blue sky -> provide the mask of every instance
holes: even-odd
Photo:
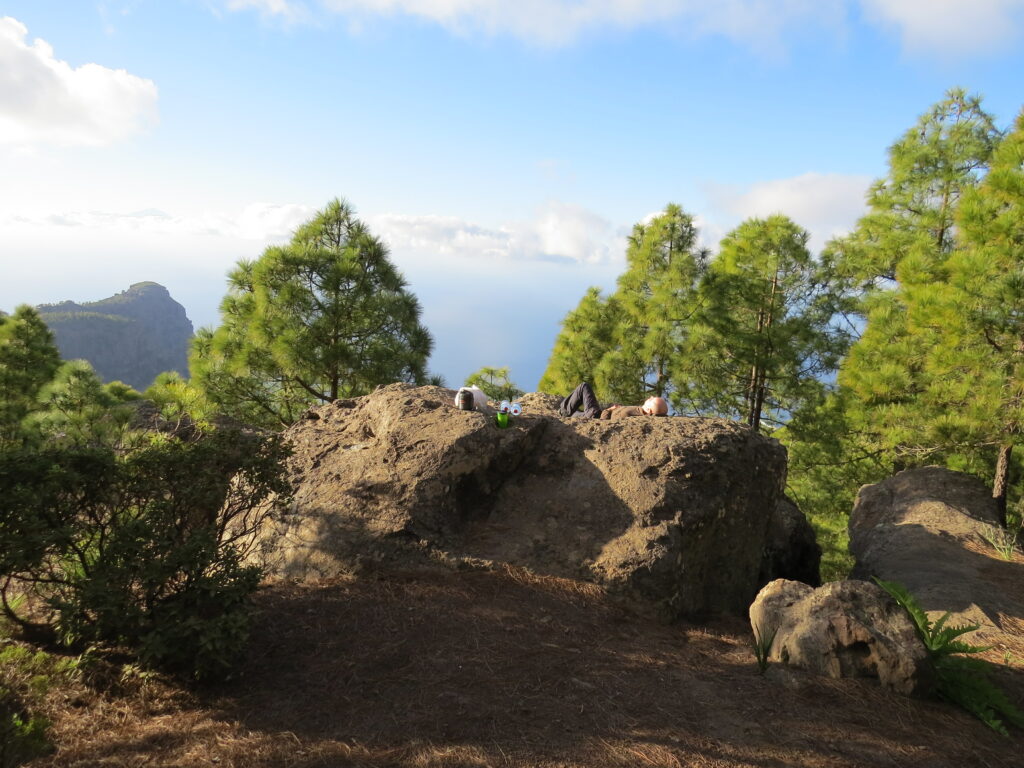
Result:
[[[591,284],[611,289],[623,266],[624,236],[634,223],[676,201],[697,217],[709,247],[747,216],[784,212],[811,232],[813,248],[855,224],[868,183],[885,172],[886,148],[953,85],[979,94],[1002,127],[1024,106],[1024,0],[517,0],[104,0],[0,0],[0,309],[46,301],[99,299],[144,279],[166,284],[196,325],[215,324],[226,272],[237,259],[256,257],[334,196],[346,197],[384,241],[420,299],[436,345],[430,368],[455,385],[482,365],[509,365],[520,387],[535,388],[562,319]]]

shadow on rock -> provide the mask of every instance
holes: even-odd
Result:
[[[613,421],[564,419],[541,407],[514,419],[511,428],[499,429],[487,414],[454,409],[451,390],[398,384],[380,388],[369,396],[318,407],[285,433],[295,451],[289,468],[296,487],[293,509],[264,531],[264,550],[271,572],[294,578],[328,578],[351,571],[354,563],[394,561],[410,553],[448,562],[502,562],[529,567],[535,573],[586,578],[655,604],[669,617],[721,612],[744,614],[763,581],[773,513],[781,500],[787,460],[783,447],[742,425],[724,420],[638,417]]]

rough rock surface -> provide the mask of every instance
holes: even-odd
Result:
[[[589,579],[656,602],[670,616],[710,612],[744,613],[757,591],[771,515],[782,495],[787,460],[783,447],[737,423],[721,420],[672,418],[607,421],[560,418],[555,410],[559,398],[535,394],[521,397],[525,412],[503,430],[482,413],[455,410],[452,390],[398,384],[380,388],[367,397],[340,401],[313,410],[285,433],[296,451],[290,466],[296,488],[294,508],[268,531],[264,540],[271,570],[286,577],[314,578],[348,571],[357,559],[386,560],[403,547],[456,558],[509,562],[549,574]]]
[[[852,580],[828,583],[817,589],[796,581],[775,580],[763,588],[750,608],[751,625],[756,635],[766,637],[775,632],[769,660],[834,678],[857,677],[877,678],[882,686],[903,694],[926,695],[934,682],[926,650],[906,612],[879,587],[869,582]]]
[[[963,638],[974,645],[994,645],[997,652],[1020,653],[1024,636],[1024,559],[1018,552],[1010,562],[1001,558],[982,536],[993,533],[998,516],[990,490],[977,478],[938,467],[928,467],[904,471],[875,485],[861,488],[850,519],[850,551],[857,560],[853,575],[860,578],[878,577],[904,585],[933,618],[946,611],[952,612],[950,624],[978,623],[982,629]]]
[[[820,564],[822,551],[817,541],[813,527],[796,505],[788,497],[783,497],[777,504],[772,513],[762,564],[760,583],[767,583],[776,579],[786,579],[803,582],[811,586],[820,586]]]

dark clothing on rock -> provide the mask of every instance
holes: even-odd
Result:
[[[619,406],[614,408],[608,408],[601,412],[600,418],[606,420],[613,420],[635,416],[646,416],[641,406]]]
[[[563,399],[559,407],[559,414],[565,417],[588,418],[599,418],[603,420],[610,420],[645,415],[641,406],[618,406],[602,409],[591,387],[587,382],[583,382],[567,397]]]
[[[559,414],[565,417],[572,417],[578,408],[583,410],[576,416],[586,418],[599,418],[602,414],[602,409],[590,385],[586,382],[582,382],[568,397],[564,398],[559,407]]]

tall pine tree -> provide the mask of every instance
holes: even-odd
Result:
[[[889,174],[874,184],[868,195],[869,210],[852,234],[828,246],[839,271],[861,294],[860,313],[867,318],[861,336],[844,362],[838,380],[849,392],[847,422],[861,439],[863,453],[874,455],[880,450],[889,450],[898,465],[924,457],[918,439],[920,418],[914,414],[932,378],[926,362],[937,335],[908,324],[907,292],[945,280],[945,265],[956,244],[955,211],[963,194],[978,185],[1000,136],[991,116],[982,110],[980,100],[954,88],[889,149]]]
[[[420,322],[420,305],[388,257],[387,248],[356,218],[349,204],[336,199],[297,230],[288,246],[268,248],[256,262],[241,262],[229,276],[230,289],[221,306],[222,324],[217,330],[198,333],[190,360],[193,376],[211,402],[244,420],[279,427],[293,422],[307,405],[368,393],[379,384],[397,381],[424,382],[433,339]]]
[[[542,392],[568,394],[582,381],[597,385],[597,373],[602,359],[611,349],[620,317],[619,303],[614,297],[604,298],[598,287],[590,287],[576,308],[568,313],[563,321],[546,369],[538,386]]]
[[[674,359],[675,405],[681,411],[723,415],[738,418],[757,430],[765,419],[773,428],[785,422],[793,411],[820,398],[823,390],[820,379],[834,370],[847,344],[847,335],[832,322],[837,307],[825,274],[807,249],[808,233],[782,214],[763,219],[748,219],[723,239],[718,257],[712,263],[699,291],[699,308],[692,321],[685,352]]]
[[[611,346],[597,367],[596,380],[603,399],[626,403],[638,403],[653,395],[666,396],[673,390],[672,374],[673,363],[684,343],[689,321],[695,310],[696,287],[706,265],[707,253],[697,246],[698,233],[693,217],[676,204],[669,204],[662,213],[648,222],[635,225],[629,239],[626,256],[627,268],[617,281],[617,289],[612,298],[618,308]]]
[[[25,436],[22,427],[23,420],[34,410],[39,409],[38,396],[41,389],[50,382],[60,365],[60,359],[53,335],[36,310],[28,305],[20,305],[11,316],[0,315],[0,445],[21,442]]]
[[[1024,112],[1020,114],[1013,130],[995,151],[989,172],[978,187],[965,192],[957,217],[963,247],[954,251],[944,265],[945,280],[936,284],[914,284],[905,291],[908,321],[918,337],[928,335],[933,339],[923,363],[928,385],[917,404],[907,408],[909,418],[917,427],[912,445],[966,454],[979,454],[993,463],[993,494],[1005,516],[1011,452],[1024,436]]]
[[[987,168],[989,159],[1001,136],[991,116],[982,109],[979,97],[969,95],[961,89],[950,89],[943,100],[935,104],[888,150],[889,166],[887,175],[873,183],[867,195],[868,213],[863,216],[852,233],[831,243],[829,248],[837,253],[837,268],[866,289],[886,287],[888,282],[900,279],[900,267],[913,270],[913,277],[922,276],[941,263],[955,245],[955,213],[962,194],[977,184]]]

